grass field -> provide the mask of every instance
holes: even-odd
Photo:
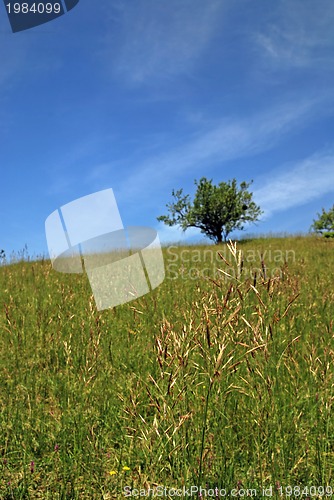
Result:
[[[334,419],[332,415],[334,390],[334,242],[311,237],[248,240],[236,244],[202,247],[164,247],[166,274],[165,282],[150,294],[111,310],[97,311],[87,277],[83,275],[68,275],[55,272],[48,261],[18,263],[0,267],[0,361],[1,499],[104,499],[143,496],[159,486],[165,488],[165,498],[175,498],[175,488],[205,487],[212,498],[223,498],[217,491],[234,489],[237,497],[249,495],[263,499],[262,488],[272,488],[272,495],[290,496],[288,487],[304,489],[301,498],[320,498],[323,487],[334,487]]]

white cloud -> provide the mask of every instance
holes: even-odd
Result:
[[[142,197],[143,191],[149,196],[156,196],[166,186],[166,179],[176,181],[190,171],[193,179],[206,166],[212,166],[231,160],[254,155],[270,149],[285,136],[299,126],[304,126],[313,114],[317,102],[310,100],[306,102],[296,103],[278,107],[249,118],[224,120],[210,129],[203,130],[191,138],[183,145],[154,157],[150,157],[136,166],[135,171],[127,176],[119,190],[119,196]],[[130,172],[135,170],[127,165],[126,171]]]
[[[316,2],[308,0],[298,0],[294,2],[284,0],[277,4],[273,21],[266,25],[266,28],[258,32],[255,37],[256,41],[262,52],[266,56],[268,61],[279,69],[297,68],[317,67],[321,66],[328,69],[328,64],[333,63],[333,58],[334,41],[333,37],[334,5],[331,0],[320,0]]]
[[[130,83],[138,84],[155,80],[167,79],[179,74],[188,72],[203,53],[211,40],[221,18],[224,2],[217,0],[211,0],[207,3],[200,0],[170,0],[166,1],[148,0],[144,3],[140,2],[123,2],[118,4],[118,21],[120,29],[117,39],[115,33],[108,39],[109,55],[113,62],[114,71]]]
[[[194,238],[199,239],[204,238],[204,236],[199,229],[195,228],[189,228],[185,231],[183,231],[177,226],[170,227],[163,224],[164,223],[159,223],[156,229],[158,230],[159,239],[162,244],[165,244],[173,242],[182,243],[189,242],[189,239]]]
[[[290,208],[302,205],[329,193],[334,193],[334,154],[320,153],[297,163],[285,165],[279,174],[272,174],[269,179],[263,181],[263,187],[253,190],[254,199],[261,207],[264,210],[266,219],[275,212],[286,210]]]

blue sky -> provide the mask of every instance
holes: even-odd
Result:
[[[102,189],[113,188],[124,225],[145,225],[156,228],[162,241],[191,241],[198,233],[191,231],[184,233],[157,222],[156,217],[167,212],[164,205],[171,201],[171,191],[182,187],[185,193],[194,194],[194,180],[204,176],[218,182],[236,178],[239,182],[253,180],[254,199],[265,212],[261,222],[247,228],[246,233],[306,232],[321,208],[330,208],[334,202],[334,4],[331,0],[278,0],[107,0],[80,0],[79,4],[67,14],[45,25],[13,34],[10,29],[4,5],[0,3],[0,191],[2,211],[0,222],[0,246],[9,254],[27,245],[30,254],[47,253],[44,223],[48,215],[63,204]]]

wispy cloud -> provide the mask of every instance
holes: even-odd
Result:
[[[171,243],[185,243],[190,241],[193,237],[197,239],[202,237],[204,240],[204,236],[199,229],[195,228],[189,228],[185,231],[182,230],[177,226],[170,227],[163,224],[164,223],[159,223],[156,227],[159,237],[160,242],[164,244]]]
[[[260,153],[269,150],[296,128],[304,126],[313,115],[316,105],[316,101],[310,101],[280,106],[248,118],[224,120],[209,129],[199,131],[184,144],[169,151],[142,161],[126,179],[120,189],[120,196],[130,195],[135,198],[142,195],[143,190],[148,194],[159,193],[166,185],[166,179],[173,183],[191,171],[191,180],[206,168],[235,159],[252,156]]]
[[[334,17],[334,3],[327,0],[320,0],[316,3],[308,0],[298,0],[294,2],[284,0],[276,5],[276,14],[273,21],[262,30],[257,33],[255,39],[262,52],[270,63],[280,69],[297,68],[306,68],[315,65],[325,66],[328,70],[328,64],[334,61],[333,51],[334,47],[333,29]]]
[[[219,25],[225,3],[218,0],[211,0],[207,3],[200,0],[169,0],[165,2],[159,2],[155,0],[147,0],[144,4],[140,2],[127,3],[122,2],[117,4],[117,17],[119,23],[115,23],[116,35],[112,35],[108,41],[114,72],[132,84],[139,84],[173,77],[188,72],[203,53],[207,47]],[[117,51],[112,50],[117,35]],[[116,32],[119,25],[120,31]]]
[[[273,173],[266,179],[262,180],[263,186],[253,190],[254,198],[264,211],[264,216],[267,218],[275,212],[286,210],[296,206],[300,206],[329,193],[334,193],[334,153],[319,153],[297,163],[285,165],[280,169],[281,173],[277,174]]]

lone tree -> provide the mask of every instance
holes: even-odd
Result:
[[[246,222],[255,222],[262,213],[261,209],[252,200],[252,194],[247,190],[251,183],[242,182],[238,188],[236,179],[213,186],[212,181],[202,177],[199,182],[195,181],[197,188],[193,203],[191,203],[189,195],[183,195],[183,190],[172,191],[172,195],[176,201],[166,205],[169,211],[170,215],[163,215],[156,218],[169,226],[179,225],[184,231],[188,228],[193,227],[199,228],[204,234],[216,243],[226,241],[229,234],[236,229],[243,229]]]
[[[334,204],[333,207],[326,212],[324,208],[322,208],[322,212],[320,215],[318,212],[318,219],[313,221],[311,228],[314,232],[321,234],[327,238],[331,237],[334,238]]]

